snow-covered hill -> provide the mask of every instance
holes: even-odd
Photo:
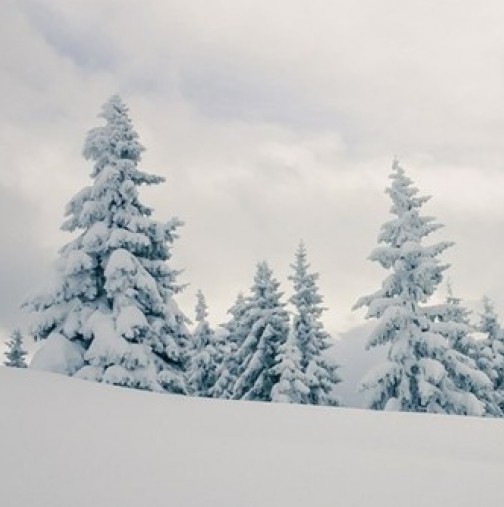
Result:
[[[502,420],[371,412],[361,410],[309,407],[197,399],[132,391],[35,371],[0,368],[0,506],[5,507],[242,507],[427,506],[459,506],[502,505],[502,475],[504,471],[504,424]]]

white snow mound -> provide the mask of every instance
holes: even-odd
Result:
[[[151,506],[202,507],[331,507],[430,506],[457,507],[502,504],[501,484],[504,467],[504,422],[496,419],[375,412],[360,410],[199,399],[141,392],[69,378],[44,372],[0,367],[0,505],[8,507],[128,507]]]

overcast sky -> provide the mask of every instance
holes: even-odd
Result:
[[[127,104],[146,150],[142,169],[166,176],[167,183],[142,192],[143,201],[155,208],[158,219],[180,216],[186,223],[174,248],[174,266],[186,269],[180,280],[191,284],[177,301],[192,318],[195,292],[201,287],[208,299],[213,323],[222,322],[237,293],[250,287],[257,260],[268,259],[287,294],[291,290],[287,278],[297,242],[304,239],[328,306],[326,324],[334,332],[343,332],[362,322],[363,313],[350,311],[357,297],[376,289],[386,273],[366,259],[375,244],[380,225],[388,219],[389,201],[383,192],[395,154],[423,193],[434,195],[424,210],[447,225],[434,239],[455,240],[456,246],[446,253],[455,292],[472,303],[488,293],[504,314],[504,261],[504,40],[502,0],[479,2],[459,0],[166,0],[162,1],[96,0],[5,1],[0,16],[0,238],[0,329],[4,332],[27,321],[17,307],[27,291],[44,283],[60,248],[71,236],[59,231],[65,203],[89,181],[90,165],[80,156],[85,133],[102,122],[96,116],[108,96],[119,91]]]

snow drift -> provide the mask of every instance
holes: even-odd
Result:
[[[0,368],[0,505],[7,507],[117,507],[159,506],[194,507],[291,507],[426,506],[453,506],[500,505],[502,501],[501,483],[504,466],[504,425],[502,420],[451,416],[439,416],[245,402],[210,400],[142,392],[102,385],[43,372]]]

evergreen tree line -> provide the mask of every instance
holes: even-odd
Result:
[[[296,262],[292,265],[293,274],[290,278],[294,285],[294,295],[289,299],[294,309],[290,318],[283,302],[279,286],[266,262],[259,262],[249,296],[240,293],[229,312],[231,317],[220,333],[212,330],[207,320],[207,308],[203,293],[197,292],[196,320],[197,324],[192,336],[192,345],[189,354],[188,384],[190,394],[217,398],[255,400],[338,406],[339,402],[332,389],[340,381],[336,365],[326,353],[330,346],[330,338],[320,321],[322,298],[319,294],[316,282],[318,275],[310,272],[305,249],[302,243],[296,254]]]
[[[175,218],[163,223],[152,219],[152,210],[139,200],[139,186],[160,184],[164,178],[143,172],[138,167],[144,150],[130,120],[127,105],[115,95],[104,106],[101,114],[106,124],[89,131],[82,155],[92,163],[91,184],[76,194],[67,205],[62,229],[78,234],[58,252],[57,275],[51,285],[29,297],[24,304],[33,316],[30,332],[34,339],[43,343],[29,365],[84,379],[147,390],[219,398],[269,401],[336,406],[340,404],[333,387],[340,381],[338,366],[330,354],[331,338],[322,325],[323,301],[317,286],[318,274],[311,272],[303,243],[297,251],[290,278],[294,289],[289,301],[294,311],[288,313],[279,285],[267,263],[259,262],[249,294],[240,294],[229,311],[230,319],[216,331],[209,325],[206,301],[201,291],[197,295],[195,330],[189,331],[188,320],[173,299],[183,289],[177,282],[178,272],[170,267],[171,250],[182,222]],[[504,335],[491,301],[486,298],[480,323],[472,325],[469,312],[451,290],[444,304],[432,304],[432,299],[449,266],[441,262],[440,255],[453,244],[446,242],[424,245],[424,239],[441,227],[432,217],[422,216],[419,210],[430,198],[421,196],[396,160],[387,192],[392,200],[392,219],[384,224],[370,259],[389,272],[378,291],[359,299],[354,308],[367,307],[366,318],[377,320],[367,347],[387,347],[387,361],[370,371],[362,381],[367,407],[374,409],[486,416],[504,416]],[[6,366],[25,367],[21,333],[15,330],[8,345]],[[485,334],[483,341],[474,339],[475,330]]]
[[[230,311],[230,319],[223,327],[223,332],[216,333],[208,324],[206,303],[203,294],[198,294],[195,331],[189,331],[189,320],[177,306],[173,297],[182,290],[177,281],[178,272],[170,266],[171,250],[182,222],[175,218],[163,223],[152,219],[152,210],[139,200],[139,186],[160,184],[163,178],[139,170],[143,148],[133,127],[127,107],[118,96],[113,96],[103,107],[101,115],[106,124],[93,129],[86,135],[83,156],[92,163],[91,184],[76,194],[66,206],[63,230],[75,233],[74,238],[60,250],[53,283],[40,292],[32,294],[24,304],[33,316],[30,332],[35,340],[44,342],[31,361],[31,366],[89,380],[153,391],[222,398],[338,405],[332,387],[338,382],[337,367],[326,354],[331,342],[320,321],[323,310],[316,282],[318,274],[310,273],[304,246],[300,245],[293,268],[294,295],[290,300],[294,309],[291,318],[271,269],[265,262],[259,262],[250,294],[239,297]]]

